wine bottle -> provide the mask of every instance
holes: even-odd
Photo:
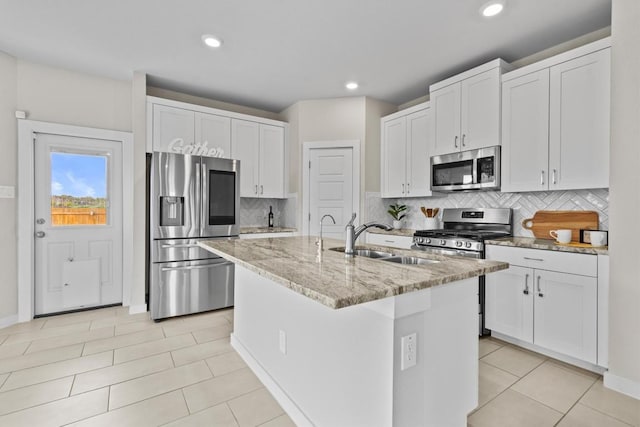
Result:
[[[272,206],[270,206],[270,210],[268,216],[268,226],[269,228],[273,228],[274,226],[274,215],[272,211]]]

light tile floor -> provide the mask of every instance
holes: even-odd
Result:
[[[295,425],[228,343],[233,325],[232,309],[172,319],[155,324],[146,313],[129,315],[126,308],[115,307],[39,319],[0,330],[0,426],[172,426],[289,427]],[[528,426],[633,426],[640,427],[640,402],[604,388],[599,376],[515,347],[491,338],[480,339],[480,377],[479,408],[468,417],[468,425],[473,427]]]

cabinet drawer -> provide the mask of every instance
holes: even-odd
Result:
[[[487,245],[486,250],[486,258],[488,259],[506,262],[513,265],[545,270],[595,277],[597,276],[597,256],[586,254],[571,253],[548,250],[544,250],[491,245]]]
[[[381,234],[367,233],[367,243],[394,247],[404,249],[410,249],[414,238],[407,236],[401,236],[385,234]]]

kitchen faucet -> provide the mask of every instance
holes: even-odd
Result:
[[[320,232],[319,239],[317,242],[319,252],[323,250],[323,220],[327,217],[329,217],[333,222],[333,224],[336,224],[335,218],[331,215],[330,214],[326,214],[321,218],[320,223]]]
[[[353,213],[351,219],[345,228],[346,232],[345,255],[350,256],[354,255],[354,248],[355,242],[362,232],[366,230],[367,228],[374,227],[389,231],[393,229],[392,227],[386,224],[372,222],[361,225],[356,228],[354,227],[353,223],[356,217],[356,213]]]

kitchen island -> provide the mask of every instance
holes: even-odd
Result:
[[[348,259],[338,250],[344,243],[326,238],[323,253],[318,253],[314,237],[304,236],[258,240],[202,241],[200,246],[236,263],[233,346],[298,425],[335,426],[466,426],[466,415],[476,407],[478,387],[477,293],[478,289],[476,276],[508,268],[507,263],[427,254],[369,245],[358,246],[428,259],[433,262],[423,265],[406,265],[358,256]]]

